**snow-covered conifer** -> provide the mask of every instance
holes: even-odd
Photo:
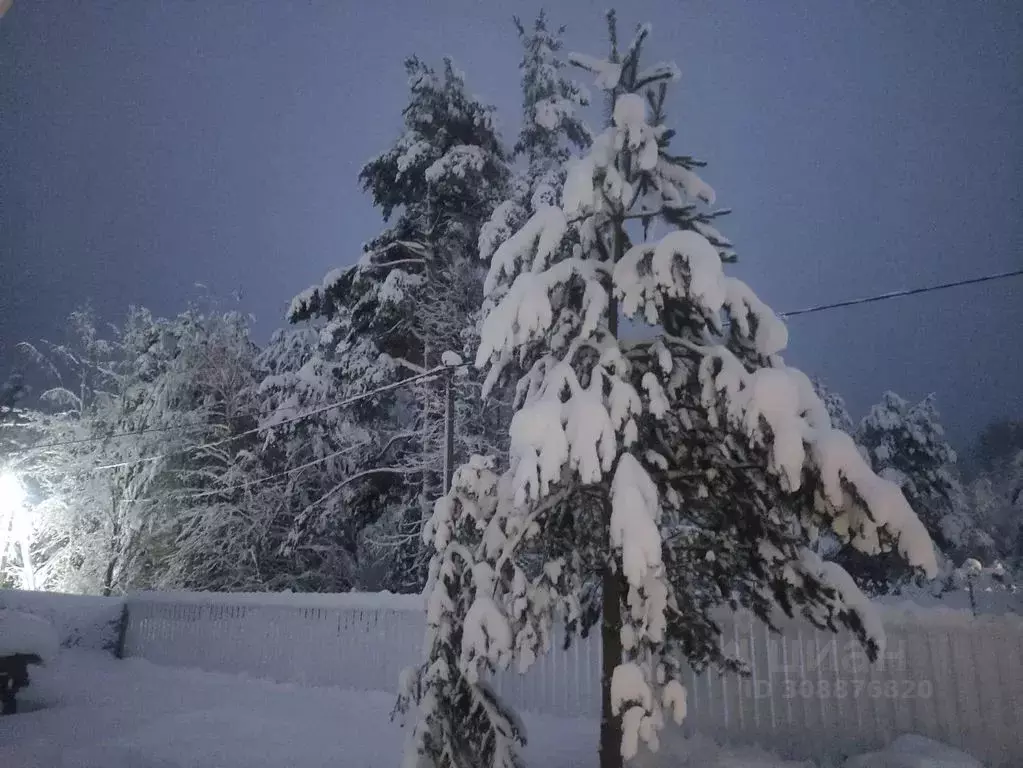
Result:
[[[725,274],[721,265],[734,260],[730,242],[712,225],[714,192],[695,172],[701,163],[673,151],[664,109],[669,84],[679,76],[674,64],[641,65],[641,50],[651,28],[643,26],[626,48],[619,48],[611,13],[611,54],[607,60],[573,54],[569,60],[591,73],[610,104],[610,122],[583,155],[569,160],[560,205],[542,205],[494,251],[484,291],[497,300],[484,322],[476,363],[489,369],[483,392],[520,369],[508,467],[497,479],[460,486],[437,504],[431,525],[437,605],[451,629],[438,643],[434,610],[427,639],[428,659],[412,679],[420,710],[409,758],[430,766],[510,764],[518,740],[511,715],[491,701],[481,668],[528,665],[550,646],[555,618],[566,621],[570,632],[587,631],[600,620],[603,650],[600,758],[605,768],[635,755],[641,741],[654,748],[665,718],[685,718],[682,665],[736,664],[723,656],[711,610],[722,604],[742,605],[770,622],[776,609],[799,614],[821,627],[849,626],[875,655],[883,640],[863,598],[842,568],[821,561],[807,548],[817,530],[827,527],[869,552],[894,547],[912,564],[934,571],[932,543],[896,486],[872,473],[848,436],[834,429],[807,376],[783,364],[787,328],[744,283]],[[652,339],[629,343],[617,336],[621,316],[651,325]],[[499,742],[500,752],[477,750],[454,733],[468,716],[488,720],[473,727],[487,749]],[[543,566],[527,574],[518,556],[542,542]],[[455,509],[467,510],[475,525],[451,525]],[[460,562],[456,577],[443,569],[456,551]],[[477,536],[461,540],[460,531],[481,528]]]
[[[593,139],[580,111],[590,102],[588,92],[564,71],[566,65],[561,56],[563,27],[553,30],[549,28],[545,13],[541,12],[528,31],[517,18],[515,23],[524,52],[520,65],[523,102],[522,126],[515,147],[515,155],[525,160],[525,168],[517,184],[521,205],[530,214],[541,205],[559,205],[565,173],[564,165],[574,149],[586,149]]]
[[[385,505],[390,500],[387,494],[391,479],[383,469],[372,477],[360,477],[366,458],[380,453],[364,423],[378,414],[373,403],[364,402],[352,407],[330,409],[329,405],[372,388],[373,378],[359,379],[359,369],[343,370],[331,358],[331,350],[316,329],[303,324],[278,330],[256,359],[260,377],[256,409],[261,431],[257,451],[263,474],[277,479],[256,487],[269,531],[269,544],[264,550],[263,577],[268,588],[301,591],[345,591],[359,584],[359,534],[372,495]],[[314,418],[301,418],[308,412],[317,412]]]
[[[565,164],[573,151],[587,149],[593,139],[580,111],[589,103],[589,92],[564,72],[565,64],[561,56],[563,28],[550,30],[546,14],[541,12],[529,30],[518,18],[514,20],[524,54],[519,64],[523,101],[522,124],[514,149],[515,160],[520,161],[511,185],[511,195],[497,206],[481,231],[478,246],[479,259],[488,262],[500,246],[523,225],[537,209],[560,204],[566,173]],[[481,319],[500,301],[500,293],[492,290],[484,297]]]
[[[450,493],[438,501],[423,536],[433,550],[425,596],[427,629],[424,644],[428,661],[420,668],[407,670],[402,677],[396,711],[405,714],[412,707],[417,718],[410,732],[403,767],[443,766],[453,768],[521,768],[516,746],[524,740],[525,730],[515,714],[502,702],[487,680],[488,676],[511,659],[513,638],[507,620],[494,598],[495,574],[480,552],[480,533],[497,515],[499,477],[493,472],[493,460],[476,455],[455,472]]]
[[[900,485],[907,499],[917,512],[939,545],[944,543],[941,527],[943,518],[951,511],[951,497],[957,482],[953,472],[957,457],[945,437],[936,406],[936,399],[933,394],[912,405],[895,393],[890,391],[884,393],[880,402],[873,406],[860,425],[859,440],[868,451],[874,469]]]
[[[914,405],[892,392],[887,392],[861,422],[857,435],[858,442],[863,446],[875,472],[899,486],[910,505],[924,524],[937,548],[954,565],[969,557],[979,557],[986,560],[990,555],[991,538],[977,527],[978,520],[968,506],[956,467],[957,455],[946,440],[937,409],[935,395],[930,395]],[[896,589],[910,577],[903,564],[891,558],[864,558],[857,553],[845,552],[838,559],[864,586],[877,591]]]
[[[447,59],[439,73],[414,57],[406,62],[411,98],[404,112],[404,129],[395,144],[364,166],[360,178],[391,226],[369,244],[357,265],[328,273],[322,284],[295,298],[289,315],[293,321],[311,320],[319,326],[322,357],[346,397],[428,371],[441,365],[444,352],[467,353],[474,347],[475,316],[480,307],[485,266],[475,254],[481,227],[506,191],[508,170],[490,109],[466,91],[463,75]],[[365,454],[357,471],[366,479],[351,492],[376,484],[362,509],[350,499],[348,517],[357,519],[359,529],[371,525],[368,540],[393,545],[383,549],[391,563],[384,584],[391,589],[421,590],[427,561],[420,534],[432,500],[442,493],[444,382],[433,378],[374,399],[355,412],[355,421],[377,448]],[[477,450],[493,451],[491,410],[479,406],[479,379],[475,374],[455,379],[458,407],[456,450],[462,460]]]

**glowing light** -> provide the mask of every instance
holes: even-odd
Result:
[[[26,495],[25,490],[20,480],[12,472],[5,472],[0,475],[0,506],[13,510],[20,510],[24,503]]]

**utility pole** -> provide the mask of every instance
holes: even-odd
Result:
[[[444,466],[443,470],[444,476],[444,483],[443,490],[446,495],[451,489],[454,467],[454,421],[455,403],[453,382],[456,366],[448,365],[445,372],[445,397]]]

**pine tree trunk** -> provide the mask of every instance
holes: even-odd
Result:
[[[621,754],[622,731],[621,718],[612,713],[611,700],[611,683],[614,670],[621,662],[622,655],[621,632],[622,628],[620,576],[609,567],[603,572],[602,585],[603,592],[601,633],[602,645],[601,712],[599,754],[599,768],[621,768],[623,762]]]
[[[613,714],[611,702],[611,685],[614,671],[621,662],[623,650],[621,639],[622,618],[621,605],[623,594],[621,576],[614,567],[614,548],[611,541],[611,501],[609,497],[605,499],[603,525],[608,563],[602,575],[602,612],[601,637],[602,641],[601,714],[599,752],[599,768],[621,768],[623,761],[621,754],[622,725],[620,716]],[[615,222],[612,257],[612,262],[617,263],[623,255],[625,242],[624,222],[620,220]],[[618,330],[617,302],[611,297],[608,308],[608,325],[610,333],[617,336]],[[610,297],[614,294],[608,285]]]

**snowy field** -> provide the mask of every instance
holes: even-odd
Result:
[[[160,667],[138,660],[118,661],[100,652],[68,650],[48,669],[34,669],[34,684],[17,697],[24,713],[0,719],[0,766],[24,768],[200,768],[282,768],[398,766],[404,731],[389,719],[394,702],[393,694],[283,685],[228,675]],[[529,754],[534,764],[558,768],[586,765],[576,759],[595,750],[595,724],[584,720],[538,721],[526,719],[533,737]]]
[[[389,717],[394,700],[391,694],[275,684],[236,676],[162,667],[140,660],[117,660],[100,652],[67,650],[48,668],[36,669],[34,684],[21,695],[22,713],[0,719],[0,766],[16,768],[264,768],[395,768],[399,763],[404,732]],[[530,742],[526,754],[527,765],[545,768],[589,768],[596,765],[596,722],[589,720],[525,716]],[[811,762],[788,762],[753,748],[723,749],[705,739],[684,740],[666,733],[668,741],[657,757],[645,755],[635,763],[642,768],[818,768]],[[850,759],[847,768],[979,768],[979,763],[930,743],[908,740],[882,755]]]
[[[50,669],[34,669],[35,682],[18,697],[24,712],[0,720],[0,766],[24,768],[235,768],[311,768],[316,767],[393,768],[399,764],[403,731],[388,719],[395,700],[391,694],[281,685],[234,676],[161,667],[139,660],[119,661],[105,654],[86,651],[66,651]],[[532,737],[530,763],[556,768],[572,768],[588,764],[577,758],[595,751],[595,724],[580,720],[527,720]]]

